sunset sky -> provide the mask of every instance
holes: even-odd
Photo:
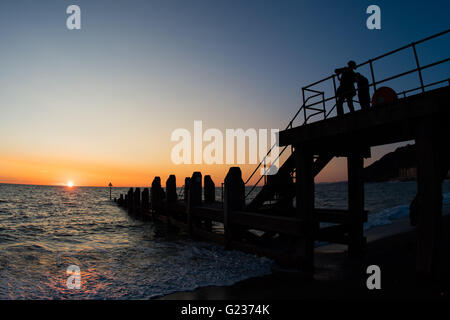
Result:
[[[225,128],[284,128],[301,104],[301,87],[327,76],[351,59],[359,63],[396,48],[449,28],[450,1],[375,1],[382,9],[382,30],[367,30],[365,9],[374,1],[285,1],[230,0],[222,1],[147,1],[129,0],[115,1],[83,0],[27,1],[0,1],[0,38],[2,42],[0,57],[0,183],[52,184],[59,185],[73,180],[76,185],[105,186],[110,182],[117,186],[148,186],[157,174],[164,182],[169,174],[176,174],[179,186],[196,169],[210,175],[219,186],[229,166],[223,165],[173,165],[169,154],[176,143],[170,140],[171,132],[179,127],[193,130],[194,120],[202,120],[205,128],[217,128],[225,132]],[[377,66],[376,75],[383,77],[415,67],[412,54]],[[345,160],[337,158],[317,178],[318,182],[346,180]],[[448,35],[444,42],[436,42],[418,49],[425,64],[443,58],[440,54],[449,48]],[[82,30],[66,29],[66,9],[71,3],[81,6]],[[424,73],[425,83],[448,76],[450,69],[448,64],[438,70]],[[418,85],[417,77],[391,85],[398,91]],[[397,146],[375,147],[371,162]],[[244,166],[244,179],[254,166]]]

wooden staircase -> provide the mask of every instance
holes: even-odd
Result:
[[[276,174],[268,177],[267,182],[256,196],[245,208],[249,211],[255,211],[263,207],[264,203],[268,201],[274,200],[277,195],[280,196],[275,201],[278,203],[284,203],[291,202],[295,195],[295,188],[293,178],[292,178],[295,171],[295,150],[282,165]],[[313,167],[313,175],[315,176],[332,160],[333,156],[324,154],[316,157]]]

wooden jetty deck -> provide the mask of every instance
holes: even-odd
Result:
[[[440,250],[442,207],[442,182],[449,168],[450,159],[449,154],[450,82],[448,78],[429,84],[424,84],[422,70],[450,62],[449,58],[423,66],[419,65],[416,50],[417,44],[448,35],[450,29],[440,33],[365,62],[359,66],[370,65],[372,81],[371,88],[375,94],[380,84],[416,72],[420,81],[420,87],[398,93],[397,99],[338,117],[333,117],[332,112],[337,105],[328,110],[326,103],[336,101],[336,74],[303,88],[304,103],[285,130],[279,133],[279,144],[291,152],[274,176],[268,176],[257,195],[250,202],[245,188],[258,169],[266,165],[262,161],[250,177],[244,182],[240,168],[231,167],[225,179],[223,203],[216,200],[214,183],[208,175],[203,178],[201,172],[194,172],[191,177],[185,178],[182,200],[177,193],[175,175],[170,175],[163,190],[159,176],[155,178],[150,188],[130,190],[115,201],[132,214],[162,222],[176,229],[183,230],[192,236],[217,242],[230,249],[236,249],[267,256],[276,260],[280,265],[299,269],[306,275],[312,275],[314,270],[314,241],[323,241],[348,245],[348,254],[357,257],[364,253],[365,245],[363,225],[367,220],[367,212],[364,208],[364,183],[362,175],[364,159],[371,156],[370,148],[374,146],[412,140],[417,143],[418,175],[418,193],[411,207],[411,222],[417,225],[417,272],[427,277],[434,276]],[[315,208],[314,177],[335,157],[346,157],[348,166],[348,210]],[[376,82],[373,71],[373,62],[400,51],[412,49],[417,63],[417,68]],[[327,98],[325,92],[316,90],[313,86],[325,81],[333,81],[335,95]],[[294,121],[298,115],[303,115],[303,123],[294,127]],[[309,124],[309,119],[318,115],[323,118]],[[319,96],[320,101],[308,102]],[[261,182],[262,175],[255,184]]]

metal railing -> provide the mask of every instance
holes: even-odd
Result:
[[[446,30],[423,39],[404,46],[357,65],[357,68],[368,65],[370,70],[370,75],[371,81],[368,86],[375,92],[378,85],[414,73],[418,74],[420,86],[397,93],[398,96],[406,97],[406,94],[420,90],[423,94],[426,90],[424,89],[447,82],[450,86],[450,79],[448,78],[428,84],[424,84],[422,71],[443,63],[450,61],[450,57],[431,63],[424,65],[420,65],[417,50],[417,45],[438,37],[444,36],[450,32],[450,28]],[[336,73],[302,88],[302,92],[303,104],[288,124],[285,130],[293,128],[293,123],[303,110],[303,122],[299,125],[306,125],[311,118],[319,115],[323,115],[322,120],[328,119],[336,107],[338,98],[337,94]],[[412,49],[415,61],[416,68],[376,81],[373,63],[384,58],[399,52],[410,48]],[[250,182],[260,168],[264,166],[264,172],[246,195],[246,200],[263,178],[266,184],[266,175],[268,170],[266,166],[266,160],[276,145],[275,143],[270,149],[245,182],[245,186]],[[325,98],[325,91],[318,90],[313,87],[322,84],[328,81],[332,81],[333,95],[329,97]],[[336,101],[331,109],[327,111],[326,103],[332,100]],[[289,146],[285,146],[276,158],[276,162]],[[320,100],[308,104],[309,100],[320,97]],[[307,93],[313,94],[307,97]],[[312,110],[312,113],[307,112]]]
[[[430,68],[450,61],[450,57],[424,65],[420,64],[417,52],[417,45],[425,42],[445,35],[449,33],[450,29],[446,30],[418,41],[404,46],[357,65],[357,68],[369,65],[371,82],[369,84],[369,88],[372,88],[374,93],[379,85],[417,72],[420,85],[416,88],[403,91],[397,94],[406,97],[406,93],[413,92],[419,90],[423,93],[426,88],[443,83],[448,82],[448,78],[428,84],[424,84],[422,71]],[[303,108],[304,124],[308,123],[308,120],[316,115],[323,114],[323,119],[327,119],[329,117],[336,107],[338,97],[337,92],[336,80],[337,76],[335,73],[325,78],[302,88],[303,101],[305,101],[308,92],[317,93],[318,91],[312,87],[323,85],[328,81],[332,81],[333,91],[334,91],[332,96],[326,98],[322,94],[322,100],[309,104],[305,104]],[[378,61],[389,56],[408,49],[412,49],[414,57],[416,68],[390,76],[381,80],[376,80],[374,70],[374,62]],[[326,103],[332,100],[336,101],[331,109],[327,111],[326,108]],[[313,111],[313,114],[308,114],[309,109]],[[322,108],[318,109],[317,105],[322,105]]]

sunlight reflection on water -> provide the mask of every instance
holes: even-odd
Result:
[[[270,273],[271,261],[239,252],[227,251],[213,244],[197,242],[178,237],[171,240],[155,237],[153,224],[132,219],[122,210],[109,201],[109,188],[81,188],[5,185],[0,185],[0,299],[144,299],[181,290],[191,290],[199,286],[231,284],[249,277]],[[68,276],[65,271],[69,265],[78,265],[81,270],[81,289],[68,289],[66,283]],[[127,190],[114,189],[118,193]]]

